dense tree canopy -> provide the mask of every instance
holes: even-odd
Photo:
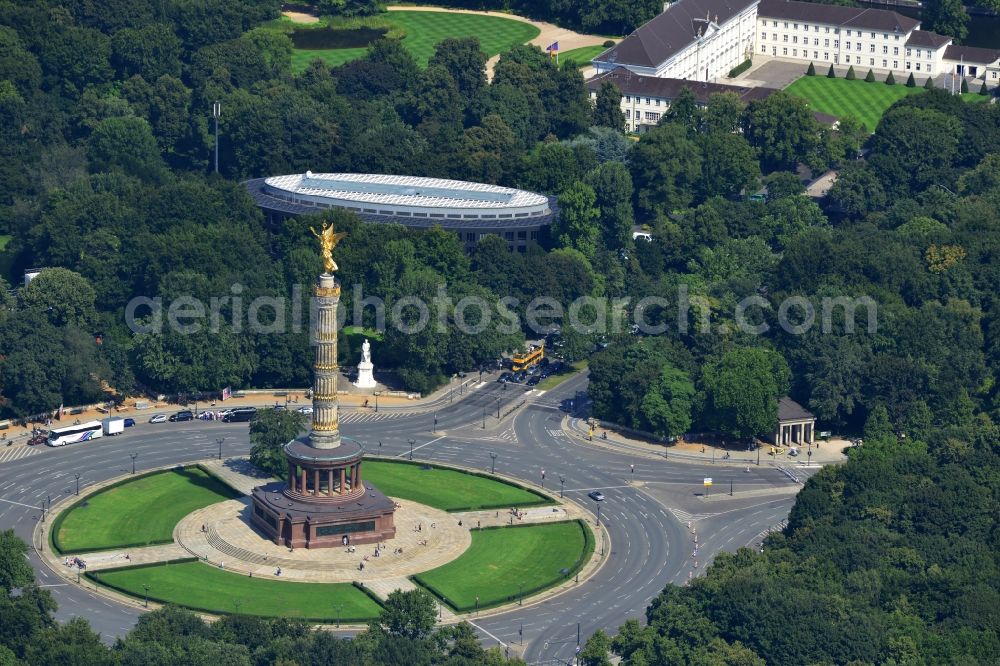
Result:
[[[865,437],[866,445],[843,469],[825,470],[805,486],[787,531],[759,552],[722,556],[706,577],[683,589],[668,587],[647,611],[648,628],[627,622],[609,644],[628,663],[996,663],[996,422],[1000,415],[1000,177],[1000,104],[967,104],[939,89],[905,97],[887,111],[873,134],[847,116],[836,131],[820,127],[804,102],[782,91],[746,106],[733,94],[712,95],[702,106],[686,91],[652,129],[635,138],[624,135],[618,90],[605,86],[592,101],[575,64],[557,65],[539,48],[522,44],[501,54],[490,82],[476,38],[444,40],[424,67],[395,39],[378,40],[363,58],[332,68],[318,60],[293,75],[291,41],[266,25],[281,9],[275,0],[0,2],[0,403],[0,419],[40,414],[120,393],[185,393],[241,387],[304,386],[310,378],[309,292],[321,265],[309,227],[327,221],[349,234],[336,251],[344,284],[341,307],[353,325],[383,329],[373,338],[379,361],[408,390],[428,391],[543,334],[527,322],[535,298],[568,312],[578,301],[620,303],[621,320],[581,331],[563,325],[557,337],[566,360],[589,359],[591,408],[597,417],[669,438],[695,430],[746,438],[772,433],[778,398],[789,395],[817,414],[820,427]],[[16,542],[0,537],[0,663],[503,663],[499,653],[482,651],[468,626],[435,630],[424,598],[394,597],[386,616],[353,641],[343,641],[291,621],[232,617],[209,625],[175,608],[144,615],[136,629],[113,648],[103,647],[82,621],[55,626],[51,596],[28,581]],[[455,231],[368,224],[345,212],[266,221],[240,181],[308,170],[411,174],[479,181],[541,192],[561,211],[522,254],[508,248],[518,240],[486,234],[470,252]],[[662,9],[659,1],[454,1],[456,5],[505,9],[587,30],[624,35]],[[279,448],[303,428],[294,415],[263,411],[253,429],[255,462],[283,474]],[[961,9],[945,1],[928,3],[926,21],[958,35]],[[834,186],[822,201],[804,194],[802,183],[829,169],[838,171]],[[598,633],[580,654],[585,663],[605,664],[609,641]],[[323,11],[359,15],[378,9],[375,2],[334,0]],[[211,103],[221,102],[220,174],[214,174]],[[356,335],[343,335],[340,364],[357,362]],[[413,298],[428,298],[428,326],[407,332],[422,317]],[[24,287],[25,269],[46,268]]]

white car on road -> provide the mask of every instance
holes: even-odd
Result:
[[[167,422],[168,418],[166,414],[155,414],[149,419],[149,423],[163,423]]]

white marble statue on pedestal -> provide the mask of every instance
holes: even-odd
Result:
[[[365,339],[362,348],[362,356],[361,361],[358,365],[358,377],[354,385],[359,388],[375,388],[377,384],[373,376],[373,371],[374,367],[371,361],[370,346],[369,340]]]

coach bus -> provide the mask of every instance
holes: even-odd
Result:
[[[515,354],[512,359],[512,371],[517,372],[536,364],[544,358],[544,346],[533,346],[528,352]]]
[[[103,427],[101,421],[94,421],[51,430],[47,443],[50,446],[61,446],[72,443],[83,442],[102,437],[103,435]]]

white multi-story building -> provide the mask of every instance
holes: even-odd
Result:
[[[678,79],[636,75],[623,67],[594,76],[586,82],[591,99],[596,102],[598,92],[604,83],[611,83],[622,92],[621,107],[624,115],[626,130],[630,132],[642,132],[658,123],[662,115],[684,89],[690,90],[697,104],[702,106],[707,104],[711,95],[718,93],[731,93],[736,95],[745,103],[764,98],[778,91],[767,87],[747,87]]]
[[[889,10],[870,9],[788,0],[680,0],[592,61],[599,75],[622,67],[638,75],[709,82],[725,76],[729,71],[754,54],[781,60],[815,64],[818,69],[831,64],[865,71],[871,69],[883,75],[892,72],[896,76],[935,76],[947,73],[986,80],[990,84],[1000,83],[1000,50],[953,46],[951,37],[921,30],[919,21]]]
[[[682,0],[664,8],[664,12],[637,29],[619,44],[600,55],[592,62],[599,74],[623,66],[640,75],[701,81],[710,81],[725,75],[749,57],[753,50],[757,0]]]

